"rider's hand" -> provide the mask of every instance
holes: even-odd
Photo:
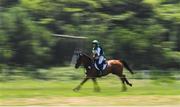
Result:
[[[96,55],[95,59],[99,59],[98,55],[97,57]]]

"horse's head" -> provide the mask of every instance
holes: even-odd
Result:
[[[91,66],[92,61],[90,57],[84,54],[80,53],[76,56],[78,56],[76,62],[75,67],[76,69],[80,67],[82,64],[85,68],[88,67],[90,64]]]
[[[83,56],[80,52],[78,55],[77,53],[77,58],[75,66],[76,69],[80,67],[78,66],[81,66],[83,62],[82,58],[83,60]]]

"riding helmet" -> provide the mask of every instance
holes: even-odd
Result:
[[[99,41],[98,40],[94,40],[93,39],[92,44],[99,44]]]

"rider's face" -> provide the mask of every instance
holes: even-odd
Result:
[[[93,44],[93,47],[96,47],[96,44]]]

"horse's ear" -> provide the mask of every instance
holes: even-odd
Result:
[[[80,56],[82,52],[78,49],[77,48],[74,52],[75,55]]]

